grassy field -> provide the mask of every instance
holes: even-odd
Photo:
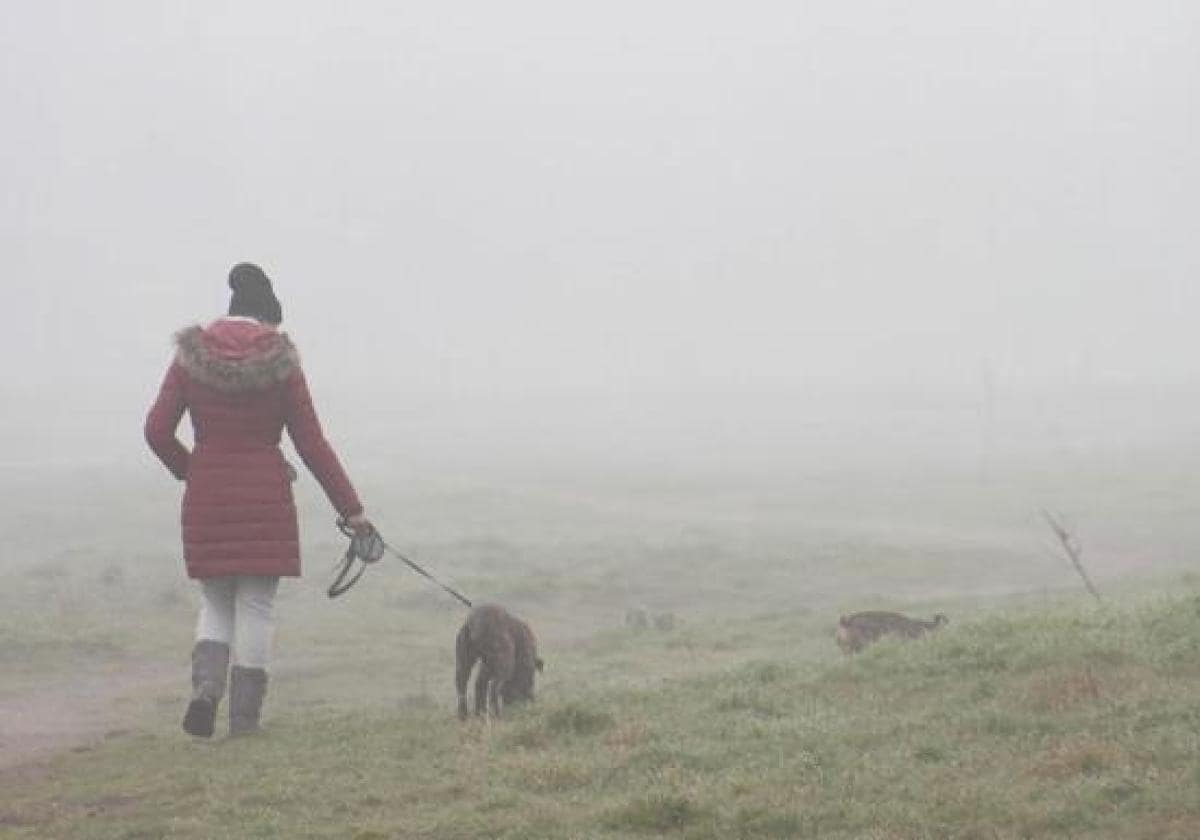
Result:
[[[1187,508],[1165,504],[1146,472],[1117,474],[1122,491],[1072,475],[1012,475],[983,484],[965,475],[816,476],[782,485],[759,481],[471,482],[414,478],[405,492],[368,473],[362,483],[390,539],[475,599],[498,600],[532,621],[548,664],[536,704],[492,726],[453,717],[453,636],[464,614],[458,604],[396,563],[380,564],[344,600],[329,602],[322,593],[340,545],[322,500],[302,485],[307,574],[281,588],[277,642],[263,738],[194,744],[179,732],[196,595],[181,573],[172,522],[178,497],[151,479],[99,471],[65,490],[31,478],[0,519],[8,550],[0,602],[1,733],[11,756],[27,727],[11,710],[68,735],[0,763],[0,836],[50,838],[433,837],[806,837],[837,838],[1198,837],[1200,824],[1200,582],[1187,568],[1195,545]],[[839,612],[880,607],[951,614],[951,626],[919,644],[886,643],[846,660],[831,641]],[[1078,595],[1078,582],[1038,528],[1029,501],[1067,499],[1108,602],[1098,606]],[[639,606],[677,619],[668,631],[625,627],[625,610]]]
[[[5,836],[105,838],[330,837],[679,837],[990,838],[1061,836],[1144,838],[1200,837],[1200,655],[1200,594],[1165,599],[1136,599],[1103,608],[1078,603],[1002,609],[915,644],[883,643],[846,662],[830,654],[820,618],[802,613],[777,613],[662,632],[610,631],[557,655],[541,701],[497,724],[458,724],[439,695],[416,690],[385,705],[353,709],[354,686],[316,706],[297,698],[275,704],[269,735],[232,742],[188,743],[175,731],[176,704],[162,704],[143,729],[64,756],[6,790],[0,824]],[[644,675],[628,688],[619,675],[629,670]]]

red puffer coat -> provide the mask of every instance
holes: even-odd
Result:
[[[342,517],[362,513],[362,506],[340,463],[322,434],[295,348],[285,334],[251,319],[222,318],[205,328],[194,326],[176,334],[177,352],[145,423],[146,441],[176,478],[187,481],[182,506],[182,532],[186,570],[191,578],[243,575],[299,576],[300,561],[297,519],[287,463],[279,449],[282,429],[286,427],[296,449]],[[184,411],[191,413],[195,447],[190,454],[175,434]]]

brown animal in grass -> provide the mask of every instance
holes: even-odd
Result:
[[[625,627],[638,631],[645,630],[652,626],[657,630],[664,632],[668,632],[674,629],[676,624],[676,618],[673,612],[652,613],[644,607],[628,608],[625,614]]]
[[[456,640],[456,684],[459,718],[464,719],[468,716],[467,685],[476,662],[481,662],[475,678],[475,715],[483,715],[486,711],[498,717],[505,705],[533,700],[534,672],[542,672],[545,663],[537,656],[535,636],[527,623],[515,617],[498,604],[484,604],[473,608],[458,633]]]
[[[856,653],[868,645],[888,635],[906,639],[915,639],[935,630],[948,623],[948,619],[944,614],[938,613],[929,621],[909,618],[896,612],[866,611],[840,617],[836,637],[839,647],[847,654]]]

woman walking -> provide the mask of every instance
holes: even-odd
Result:
[[[273,600],[280,577],[301,574],[297,516],[291,486],[295,474],[278,447],[285,427],[299,455],[323,488],[334,508],[357,532],[371,528],[354,488],[324,436],[313,406],[295,347],[279,327],[283,312],[266,274],[256,265],[241,262],[228,274],[232,295],[227,315],[206,326],[192,326],[176,334],[176,353],[145,423],[145,436],[150,447],[175,477],[185,483],[182,510],[182,536],[187,574],[201,584],[201,605],[192,654],[192,695],[182,724],[186,733],[210,738],[228,677],[230,735],[256,732],[266,688],[271,639]],[[185,411],[190,414],[195,445],[189,453],[175,433]]]

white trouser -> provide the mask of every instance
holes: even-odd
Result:
[[[272,606],[279,579],[274,576],[226,576],[201,580],[201,606],[196,632],[196,639],[222,642],[231,646],[235,663],[245,667],[266,668],[269,660],[273,629]]]

